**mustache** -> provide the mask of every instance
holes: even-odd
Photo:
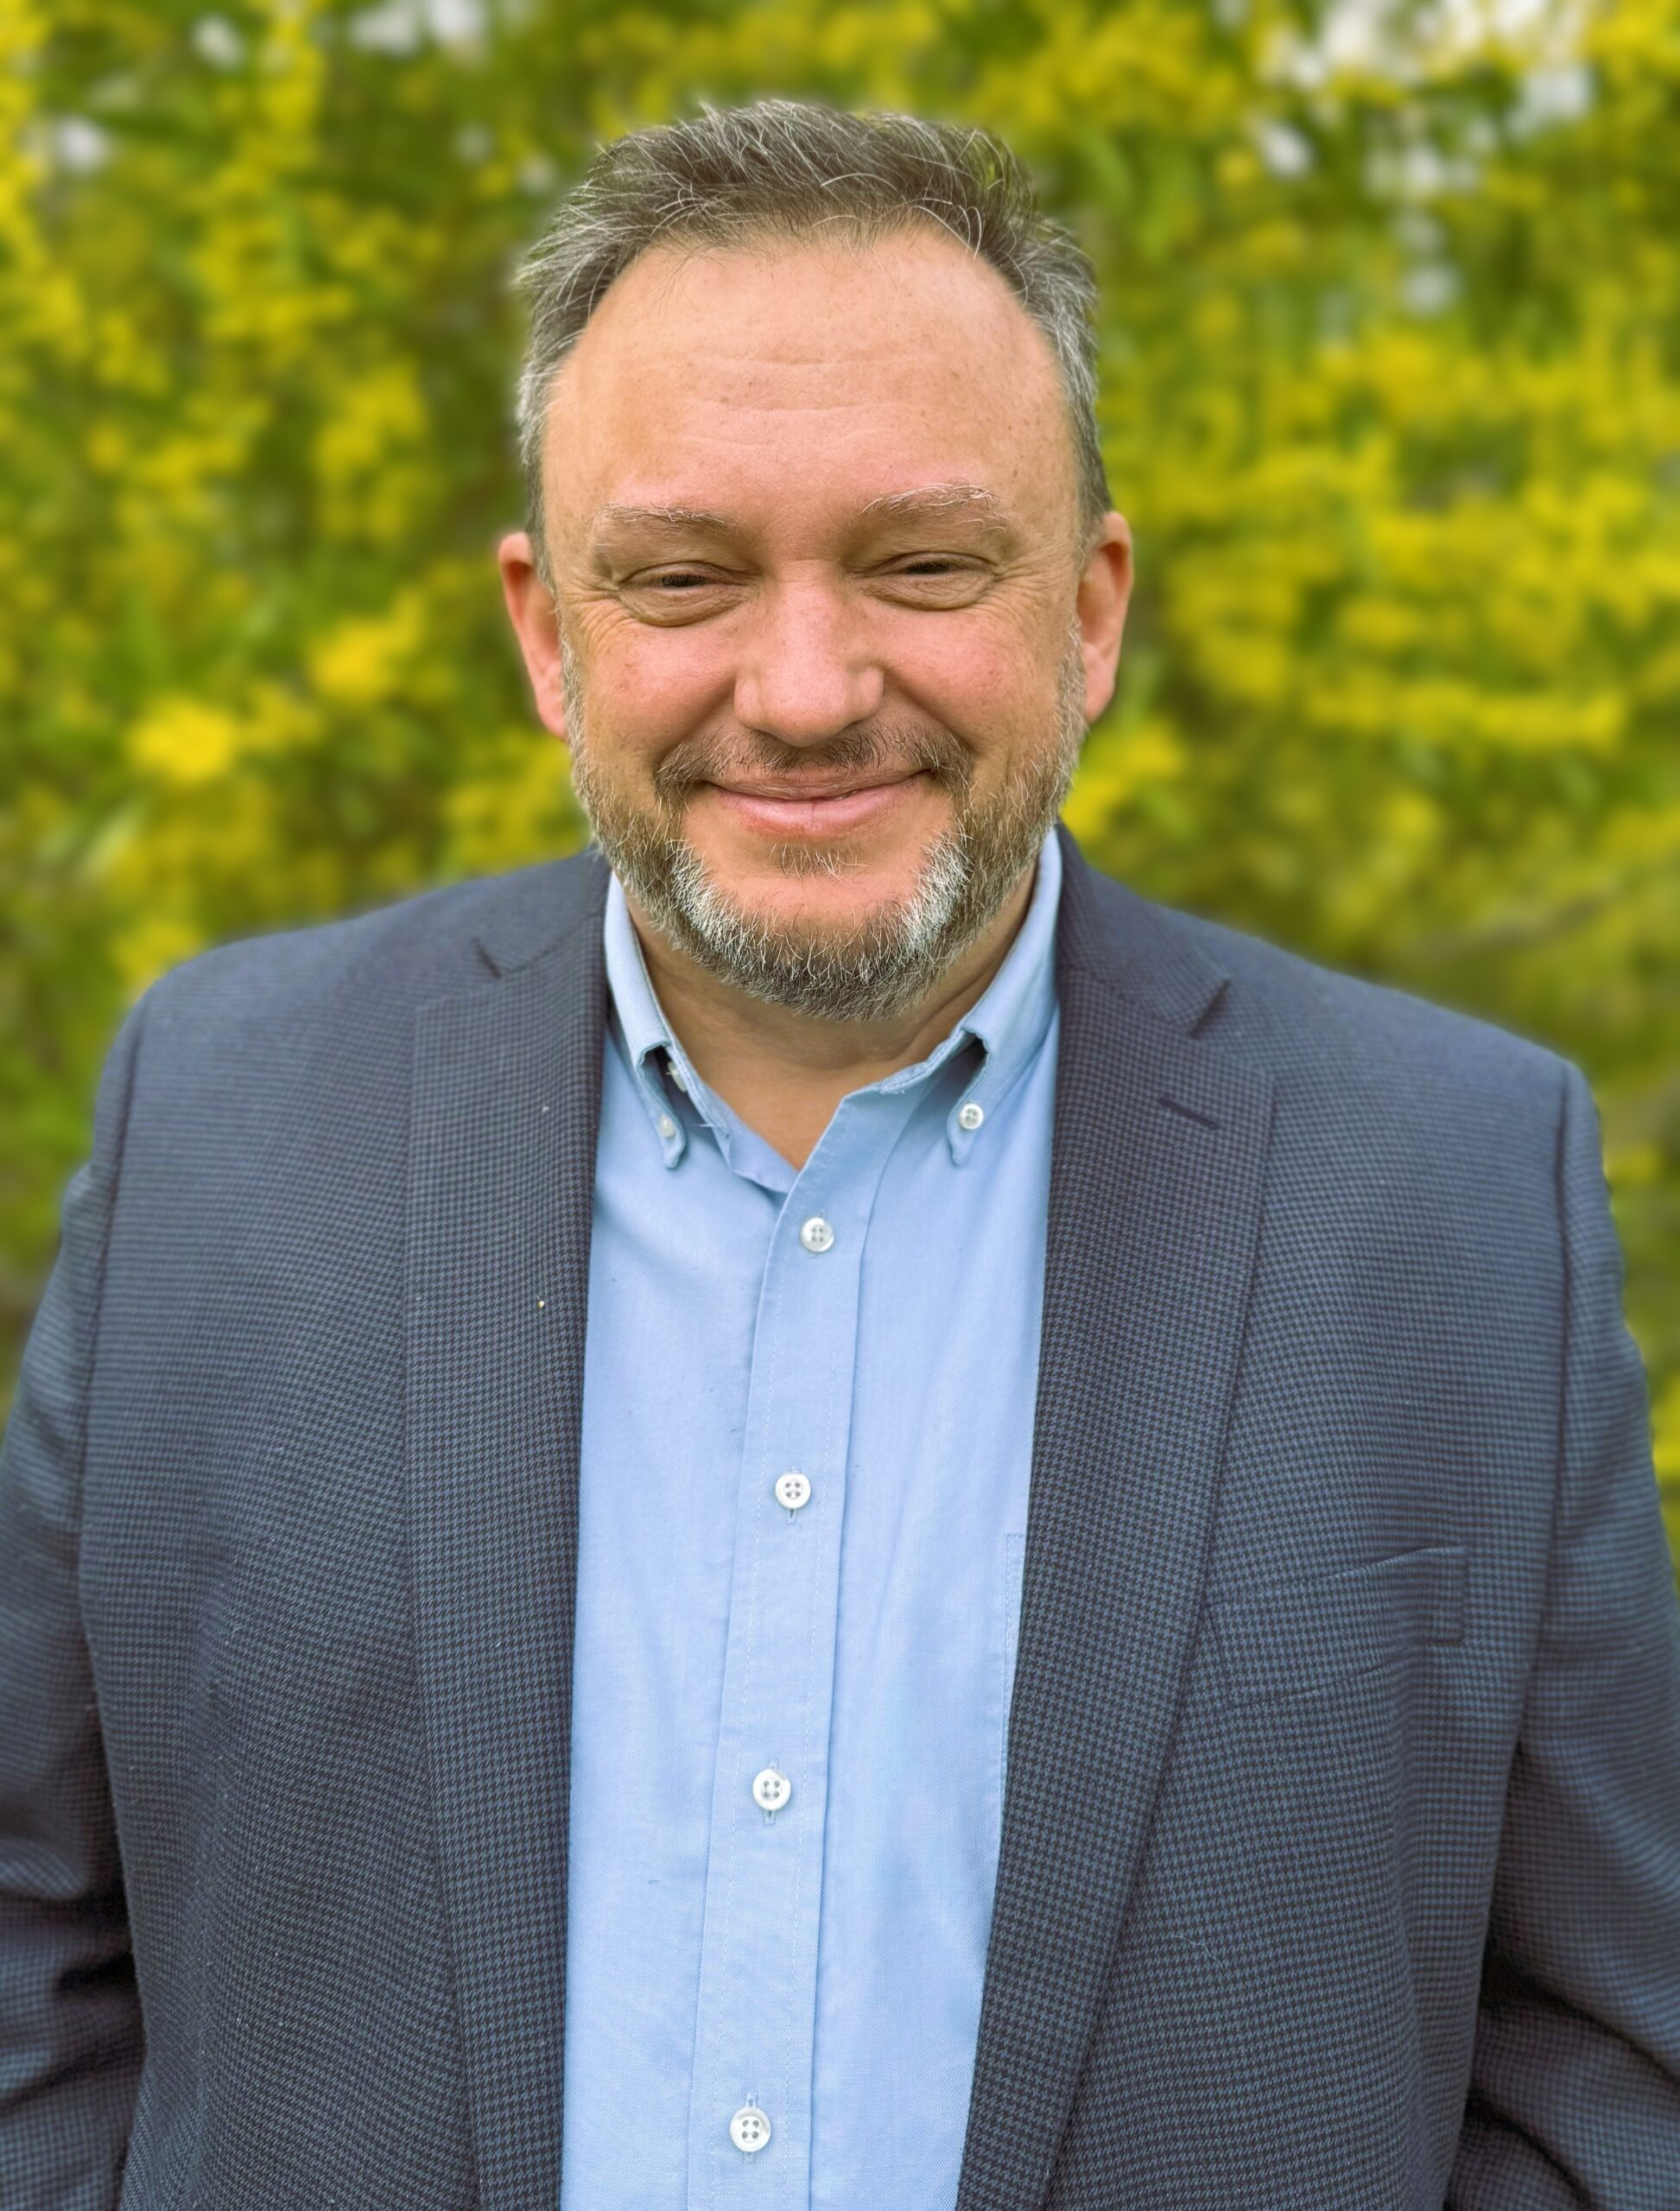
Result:
[[[816,744],[791,744],[763,732],[750,737],[697,735],[682,741],[661,761],[651,779],[656,797],[673,808],[693,789],[705,782],[750,783],[756,779],[796,779],[884,772],[892,776],[924,772],[961,793],[973,781],[973,757],[951,733],[930,723],[882,721],[859,724]]]

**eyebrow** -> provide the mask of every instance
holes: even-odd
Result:
[[[978,518],[1000,526],[1007,521],[1005,510],[995,494],[983,486],[969,484],[948,483],[882,496],[867,503],[862,510],[864,516],[891,520],[931,518],[962,511],[972,512]]]
[[[865,519],[884,521],[913,521],[967,514],[993,527],[1006,527],[1009,519],[1001,501],[987,488],[973,484],[947,483],[880,496],[866,503],[859,511]],[[593,528],[685,528],[719,535],[737,532],[740,524],[722,513],[682,505],[609,504],[599,509],[592,518]]]
[[[676,505],[640,505],[609,504],[599,509],[592,518],[593,525],[686,527],[725,535],[736,527],[727,516],[711,511]]]

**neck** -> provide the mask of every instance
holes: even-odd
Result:
[[[820,1018],[756,998],[707,970],[662,937],[628,893],[626,901],[656,994],[675,1036],[703,1082],[796,1169],[803,1167],[843,1096],[923,1059],[980,998],[1002,964],[1028,908],[1037,873],[1030,865],[986,930],[952,965],[922,1000],[892,1019],[843,1021]]]

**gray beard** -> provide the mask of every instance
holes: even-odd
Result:
[[[655,806],[637,808],[619,799],[594,771],[575,656],[561,639],[561,678],[574,788],[594,840],[627,892],[665,941],[713,976],[754,998],[819,1019],[845,1023],[895,1018],[923,1001],[954,961],[984,933],[1031,865],[1066,800],[1084,736],[1082,662],[1075,628],[1058,670],[1054,743],[1023,762],[993,796],[977,804],[969,797],[973,758],[949,734],[924,725],[847,731],[824,745],[792,749],[770,738],[758,740],[758,763],[767,775],[797,762],[840,770],[913,763],[954,789],[954,820],[931,844],[912,891],[853,928],[814,929],[744,911],[714,879],[682,832],[682,796],[712,759],[711,747],[682,748],[655,773]],[[776,849],[777,864],[789,876],[845,874],[845,855],[791,843]]]

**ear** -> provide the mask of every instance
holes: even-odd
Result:
[[[1112,510],[1106,515],[1092,545],[1077,586],[1076,610],[1085,674],[1084,712],[1087,724],[1094,722],[1112,700],[1132,580],[1132,540],[1128,523],[1121,514]]]
[[[555,598],[537,573],[531,542],[525,532],[509,533],[498,545],[498,561],[505,604],[530,679],[536,711],[545,727],[563,742],[567,734],[561,665],[557,605]]]

